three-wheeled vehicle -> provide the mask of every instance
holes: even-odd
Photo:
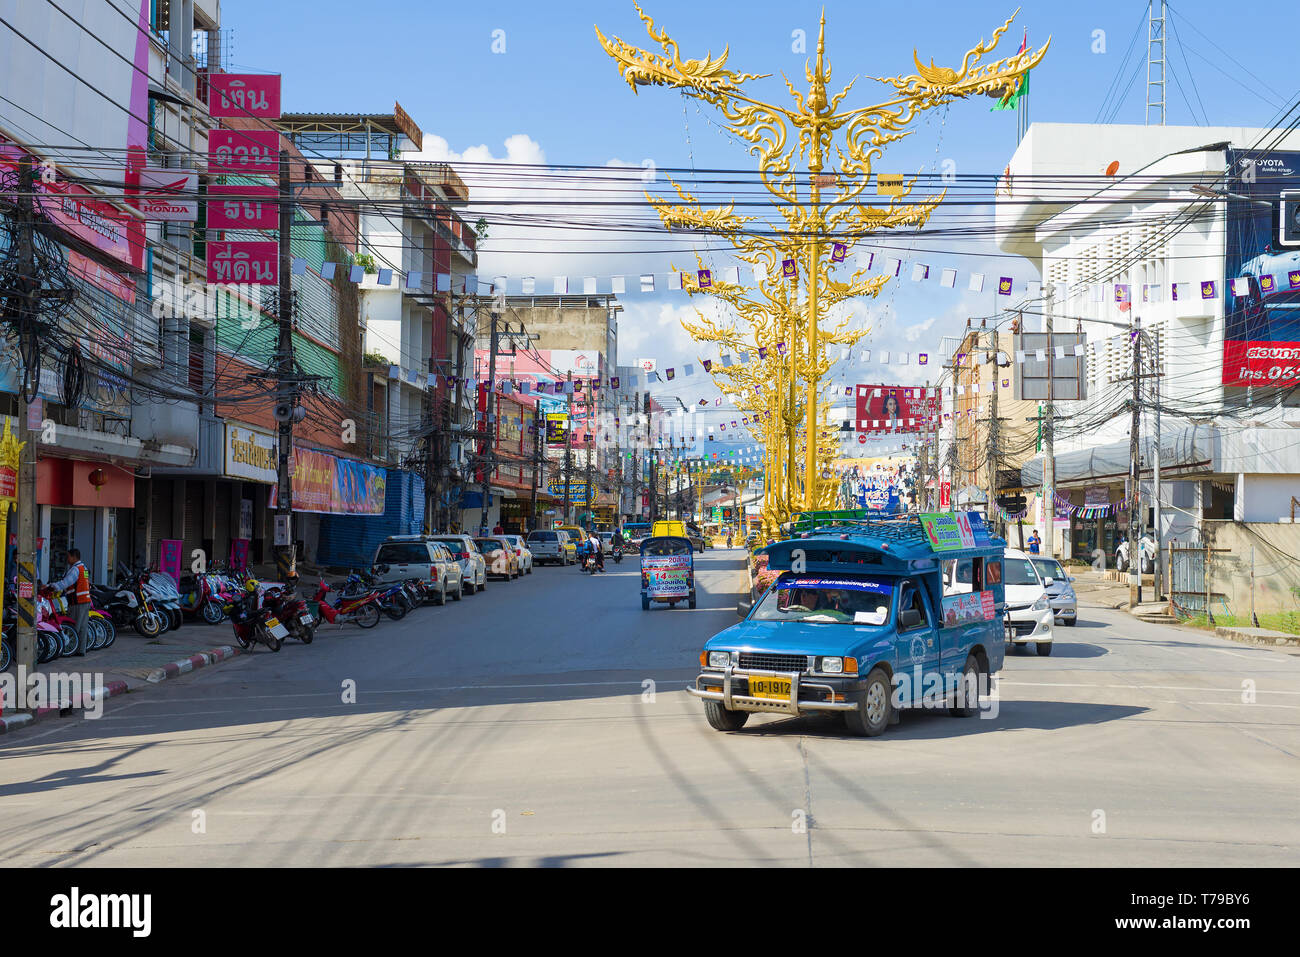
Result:
[[[674,608],[679,601],[687,601],[690,608],[696,608],[696,593],[693,566],[693,546],[688,538],[677,536],[657,536],[644,539],[640,546],[641,574],[641,600],[643,610],[648,610],[652,602],[663,602]]]
[[[717,730],[738,731],[754,711],[797,716],[816,711],[839,712],[853,734],[879,736],[905,708],[942,708],[964,717],[984,710],[992,676],[1001,669],[1005,655],[1003,620],[1005,605],[1001,571],[1005,542],[989,535],[981,514],[964,512],[916,514],[900,520],[850,519],[824,526],[814,520],[795,524],[791,539],[767,546],[768,568],[781,574],[754,604],[742,600],[737,610],[743,620],[708,640],[700,656],[701,671],[689,693],[703,699],[708,722]],[[940,563],[950,559],[971,559],[973,580],[970,592],[945,595]]]

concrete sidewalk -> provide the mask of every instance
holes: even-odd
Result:
[[[36,667],[35,674],[48,676],[74,674],[94,676],[94,685],[103,687],[102,697],[111,697],[137,690],[200,668],[227,660],[241,653],[229,622],[213,626],[187,621],[181,628],[167,632],[154,639],[144,639],[129,626],[119,627],[116,641],[109,648],[89,652],[83,657],[62,657]],[[0,735],[49,716],[67,715],[72,709],[69,702],[22,712],[12,710],[11,703],[6,696],[0,718]]]

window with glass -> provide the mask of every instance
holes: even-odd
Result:
[[[753,612],[750,620],[867,625],[885,625],[889,620],[893,585],[891,581],[865,578],[830,578],[800,576],[780,579],[774,588],[770,589]]]

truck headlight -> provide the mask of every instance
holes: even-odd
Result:
[[[1044,595],[1039,598],[1031,607],[1031,611],[1036,612],[1042,612],[1048,610],[1049,606],[1048,598]]]
[[[837,656],[831,657],[822,657],[819,662],[819,672],[830,674],[838,674],[843,673],[844,667],[844,663],[842,658]]]
[[[712,668],[725,669],[730,662],[730,653],[726,651],[710,651],[708,654],[708,666]]]

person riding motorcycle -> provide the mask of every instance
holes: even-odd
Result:
[[[611,547],[624,547],[626,543],[621,530],[616,530],[611,537]]]
[[[599,540],[594,533],[589,533],[589,537],[586,543],[588,549],[595,563],[595,567],[601,571],[604,571],[604,564],[603,549]]]

